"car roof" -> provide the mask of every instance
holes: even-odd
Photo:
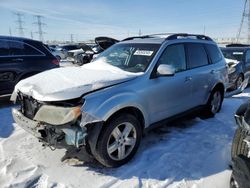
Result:
[[[0,39],[14,40],[26,42],[37,42],[41,43],[43,42],[39,41],[27,38],[23,37],[9,36],[1,36],[0,34]]]

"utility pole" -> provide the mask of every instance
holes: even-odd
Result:
[[[38,26],[38,30],[39,31],[35,32],[39,34],[39,40],[42,41],[44,40],[43,34],[45,34],[45,33],[42,28],[42,27],[46,25],[46,24],[42,22],[42,20],[43,16],[39,15],[37,15],[33,16],[37,19],[37,22],[33,23]]]
[[[9,28],[9,35],[12,36],[12,31],[10,27]]]
[[[141,29],[139,29],[139,31],[138,35],[141,36],[142,34]]]
[[[204,36],[206,33],[206,26],[204,25],[203,32]]]
[[[247,43],[250,44],[250,0],[245,0],[244,7],[241,20],[239,29],[236,37],[236,41],[239,42],[239,38],[240,39],[243,27],[243,25],[246,18],[247,20],[246,19],[247,23]]]
[[[23,23],[24,23],[22,19],[22,17],[25,15],[23,13],[15,12],[17,13],[13,13],[17,16],[16,24],[17,22],[17,28],[19,32],[19,36],[22,37],[24,36],[24,32]]]

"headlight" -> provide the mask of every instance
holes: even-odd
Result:
[[[236,68],[234,67],[230,67],[228,71],[228,74],[234,73],[236,70]]]
[[[38,111],[35,116],[34,119],[35,120],[47,123],[53,125],[60,125],[68,123],[76,120],[81,114],[81,108],[80,106],[74,107],[62,107],[47,105],[43,105]]]

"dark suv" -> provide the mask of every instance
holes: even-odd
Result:
[[[15,85],[21,80],[28,77],[40,72],[50,69],[54,68],[59,67],[59,63],[57,59],[53,56],[47,48],[42,42],[24,38],[12,37],[4,36],[0,36],[0,95],[6,95],[11,94],[13,90]]]
[[[250,47],[246,47],[240,46],[241,47],[230,45],[230,47],[221,48],[223,54],[226,59],[229,69],[229,88],[234,89],[239,89],[244,79],[249,78],[250,74]]]

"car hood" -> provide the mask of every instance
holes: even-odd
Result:
[[[17,95],[19,91],[24,94],[32,97],[37,100],[42,101],[59,101],[72,99],[80,97],[84,94],[92,91],[110,86],[131,80],[142,74],[143,73],[131,73],[123,71],[115,67],[100,61],[95,61],[97,62],[90,63],[80,67],[70,67],[53,69],[36,75],[28,78],[21,81],[16,85],[11,97],[11,101],[16,101]]]
[[[229,67],[237,65],[239,62],[240,64],[240,61],[232,59],[225,58],[227,64],[231,66]]]

